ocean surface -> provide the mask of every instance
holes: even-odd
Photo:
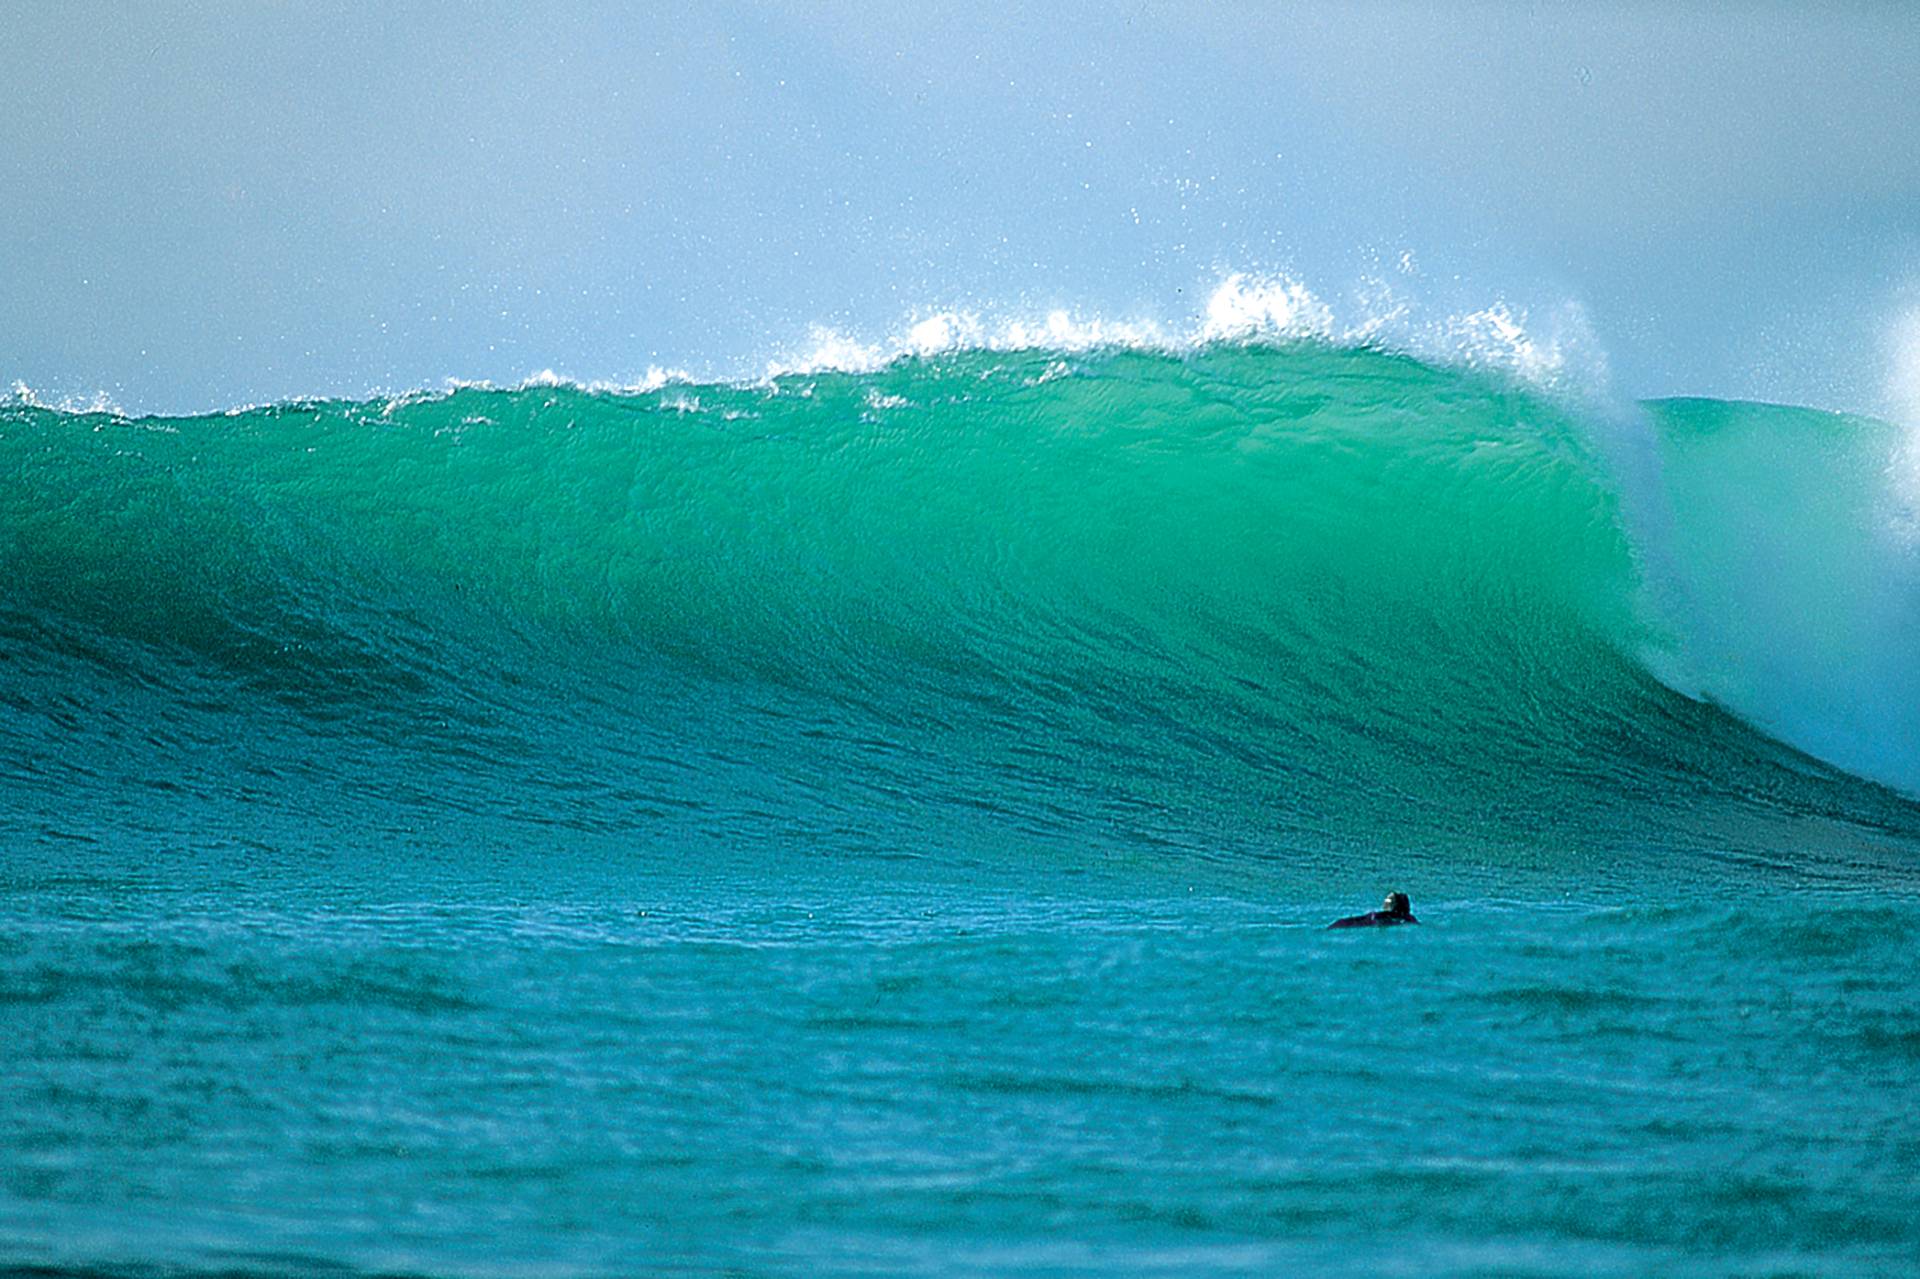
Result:
[[[1910,1275],[1920,1264],[1920,459],[1904,429],[1866,417],[1708,400],[1615,404],[1488,369],[1329,341],[951,350],[731,384],[670,379],[625,391],[536,384],[149,419],[0,402],[0,1273],[149,1276],[1086,1275]],[[1326,932],[1394,888],[1411,894],[1419,928]]]

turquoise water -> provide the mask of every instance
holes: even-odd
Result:
[[[1920,1029],[1908,919],[1920,896],[1920,594],[1908,439],[1886,422],[1709,400],[1600,408],[1378,350],[1221,344],[1190,351],[960,351],[876,369],[614,394],[543,385],[151,420],[0,406],[0,1117],[0,1267],[117,1273],[916,1273],[1899,1274],[1920,1266]],[[1404,888],[1424,925],[1357,936],[1323,927]]]

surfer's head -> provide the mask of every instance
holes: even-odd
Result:
[[[1401,892],[1391,892],[1385,897],[1382,908],[1383,913],[1391,915],[1405,915],[1410,914],[1410,902],[1408,896]]]

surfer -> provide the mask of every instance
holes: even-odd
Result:
[[[1375,927],[1405,924],[1416,924],[1420,922],[1411,914],[1409,897],[1403,892],[1391,892],[1385,897],[1381,910],[1339,919],[1332,923],[1329,928]]]

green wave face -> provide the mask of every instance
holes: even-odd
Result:
[[[272,721],[325,772],[371,741],[408,759],[453,760],[476,794],[513,794],[515,810],[618,826],[681,809],[789,825],[838,811],[851,827],[938,841],[951,816],[1036,838],[1150,840],[1199,849],[1388,840],[1599,849],[1679,840],[1789,846],[1810,822],[1911,829],[1904,800],[1797,754],[1797,745],[1896,785],[1914,785],[1913,710],[1821,719],[1821,699],[1876,704],[1848,657],[1870,651],[1895,698],[1913,691],[1893,624],[1914,601],[1897,546],[1825,593],[1785,580],[1742,530],[1803,494],[1766,491],[1767,452],[1815,432],[1841,496],[1790,507],[1814,532],[1777,531],[1815,567],[1870,536],[1890,427],[1752,406],[1654,405],[1646,420],[1604,421],[1499,381],[1370,350],[1217,346],[1191,354],[967,352],[880,369],[618,395],[542,387],[357,403],[289,404],[206,418],[132,421],[14,406],[0,414],[0,616],[17,723],[43,725],[57,702],[80,742],[107,736],[89,717],[134,687],[157,722]],[[1773,624],[1792,625],[1795,597],[1817,606],[1787,645],[1754,630],[1754,583],[1770,583]],[[1650,469],[1622,466],[1651,421]]]
[[[1665,526],[1648,531],[1649,544],[1660,550],[1669,612],[1684,621],[1678,685],[1736,710],[1765,731],[1853,771],[1920,794],[1920,453],[1909,430],[1882,421],[1774,406],[1684,399],[1648,406],[1657,430],[1665,504]]]

